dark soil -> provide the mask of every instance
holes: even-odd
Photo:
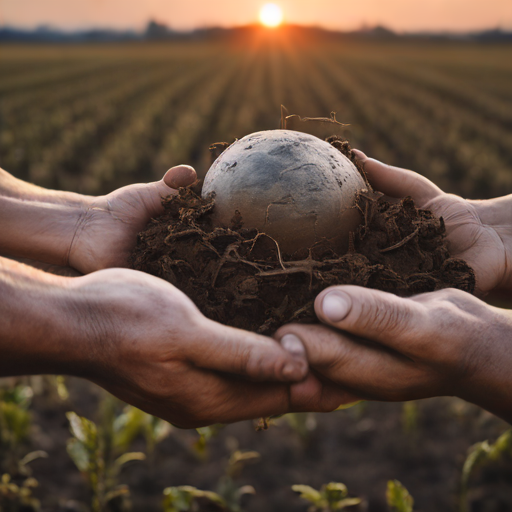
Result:
[[[234,210],[231,228],[214,228],[210,216],[215,206],[214,198],[202,199],[195,188],[181,189],[178,195],[164,199],[165,214],[152,221],[140,235],[132,259],[133,268],[155,275],[170,282],[189,296],[207,317],[225,324],[269,335],[282,325],[291,322],[316,322],[313,303],[319,292],[331,285],[348,284],[368,287],[405,296],[451,287],[474,293],[475,277],[473,270],[462,260],[451,258],[446,245],[444,221],[429,211],[416,208],[412,199],[407,197],[395,202],[374,191],[360,194],[356,205],[361,214],[362,223],[350,240],[348,252],[340,255],[320,243],[290,257],[283,257],[276,241],[264,233],[244,228],[241,216]],[[326,140],[355,162],[364,177],[364,172],[354,158],[348,143],[335,136]],[[225,149],[226,144],[212,146],[213,153]]]

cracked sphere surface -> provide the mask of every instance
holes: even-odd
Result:
[[[354,164],[331,144],[309,134],[287,130],[273,130],[250,134],[237,141],[224,151],[213,164],[206,175],[202,191],[203,198],[215,193],[214,224],[220,227],[233,227],[240,212],[244,228],[256,228],[275,239],[284,253],[291,254],[301,249],[312,247],[317,242],[325,241],[334,248],[339,250],[347,246],[349,232],[354,231],[362,219],[354,207],[357,193],[366,190],[366,183]]]

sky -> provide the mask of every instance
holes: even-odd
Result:
[[[141,29],[150,18],[163,22],[175,29],[188,29],[207,26],[226,26],[241,25],[257,22],[259,10],[266,0],[0,0],[0,24],[25,27],[45,25],[68,29],[95,27],[132,28]],[[461,31],[498,27],[512,29],[512,0],[273,0],[284,10],[285,22],[323,26],[327,28],[344,30],[358,28],[364,25],[382,24],[398,31],[444,30]]]

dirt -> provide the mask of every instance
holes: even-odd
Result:
[[[265,233],[244,227],[243,218],[234,210],[230,229],[212,226],[211,214],[215,206],[215,198],[201,199],[199,186],[180,189],[178,195],[164,199],[165,213],[160,217],[152,220],[145,230],[139,234],[137,246],[132,255],[132,267],[165,279],[187,294],[207,317],[225,324],[265,334],[272,334],[279,326],[291,322],[315,322],[314,299],[325,287],[343,284],[359,285],[405,296],[452,287],[473,293],[475,288],[475,273],[464,261],[450,257],[446,244],[444,222],[430,211],[416,208],[410,196],[394,202],[375,191],[359,194],[356,205],[363,222],[350,239],[348,251],[341,255],[321,243],[287,257],[281,254],[278,243]],[[353,161],[365,179],[364,171],[354,157],[348,142],[334,136],[326,140]],[[211,147],[215,158],[228,144],[218,144]]]

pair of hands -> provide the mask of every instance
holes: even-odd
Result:
[[[288,325],[275,333],[285,350],[270,339],[220,325],[204,318],[188,298],[169,284],[151,276],[128,270],[116,269],[92,273],[69,283],[76,290],[95,327],[95,351],[87,376],[127,402],[184,427],[304,410],[327,411],[361,398],[376,400],[407,400],[439,395],[457,395],[484,407],[511,421],[512,396],[507,393],[511,323],[508,313],[489,306],[470,295],[452,289],[405,299],[381,292],[350,286],[335,287],[322,292],[316,302],[317,315],[326,326]],[[511,230],[507,203],[474,202],[444,193],[430,181],[410,171],[389,167],[356,151],[374,188],[394,197],[412,196],[418,207],[429,208],[445,220],[451,255],[465,259],[475,270],[480,293],[501,287],[509,287]],[[69,264],[83,273],[116,266],[125,266],[137,234],[151,218],[161,213],[160,198],[195,180],[193,169],[183,166],[170,170],[160,183],[128,186],[102,198],[92,200],[82,218],[69,253]]]

